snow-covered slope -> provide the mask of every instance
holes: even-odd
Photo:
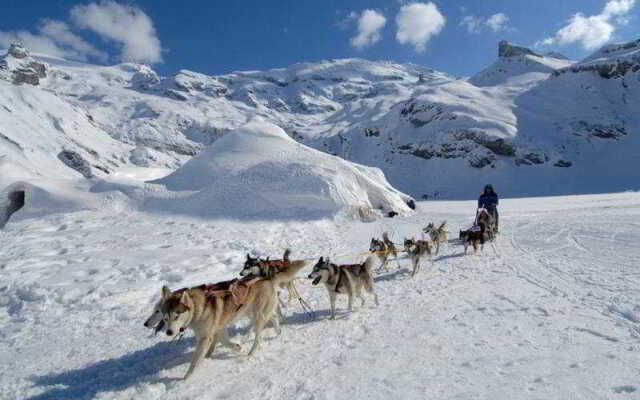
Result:
[[[412,212],[407,203],[411,198],[392,188],[379,169],[359,165],[305,146],[290,138],[281,128],[257,118],[240,128],[229,133],[167,177],[154,181],[170,191],[168,198],[147,200],[147,208],[205,216],[231,217],[292,218],[307,219],[334,215],[342,211],[358,217],[358,212],[373,216],[373,209],[385,215],[393,211],[403,216]]]
[[[332,60],[305,63],[267,71],[235,72],[217,77],[184,70],[171,77],[160,77],[146,65],[126,64],[106,67],[74,63],[41,55],[30,56],[48,69],[37,87],[0,80],[0,146],[7,169],[27,171],[49,177],[104,176],[132,166],[176,168],[227,133],[257,115],[277,125],[298,142],[357,163],[380,168],[393,186],[417,198],[473,198],[485,182],[492,181],[504,196],[602,192],[637,188],[637,181],[627,166],[638,162],[638,118],[633,106],[638,100],[637,42],[608,46],[581,62],[575,64],[556,54],[540,55],[526,48],[502,42],[497,63],[469,79],[457,79],[421,66],[356,59]]]
[[[389,231],[395,241],[419,233],[428,221],[446,219],[452,232],[472,222],[475,202],[422,202],[415,216],[381,220],[365,224],[345,221],[263,222],[204,221],[176,216],[86,211],[10,222],[1,234],[0,271],[0,398],[4,400],[91,400],[332,399],[339,400],[438,399],[553,400],[584,399],[632,400],[640,394],[640,303],[639,288],[640,197],[639,193],[505,200],[501,205],[501,232],[493,249],[490,245],[477,255],[462,256],[462,246],[448,244],[411,280],[409,259],[390,262],[391,272],[374,277],[380,305],[376,308],[369,297],[364,308],[356,300],[354,313],[347,313],[345,296],[337,299],[338,319],[328,320],[329,300],[325,289],[312,287],[305,279],[295,283],[316,314],[307,316],[296,302],[286,308],[280,337],[268,326],[261,348],[253,358],[245,357],[253,338],[246,319],[239,320],[230,337],[244,348],[240,354],[219,346],[188,381],[181,381],[195,347],[190,331],[181,341],[169,341],[165,335],[152,336],[143,326],[164,283],[174,289],[236,277],[247,252],[274,257],[290,246],[296,259],[329,256],[338,263],[361,262],[370,237]],[[304,278],[311,269],[307,267],[299,275]]]
[[[476,86],[493,86],[501,84],[530,84],[546,78],[549,74],[558,69],[566,67],[574,63],[554,53],[549,53],[545,55],[538,54],[525,47],[516,46],[506,41],[499,42],[498,60],[487,68],[470,78],[470,82]]]

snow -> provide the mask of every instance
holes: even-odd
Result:
[[[324,60],[264,71],[240,71],[214,77],[183,69],[173,76],[161,77],[148,66],[130,63],[108,66],[83,64],[35,53],[30,59],[48,64],[47,75],[37,87],[0,81],[0,132],[0,186],[37,177],[52,179],[76,179],[80,175],[57,159],[61,150],[74,151],[87,161],[98,179],[113,179],[107,176],[123,169],[138,167],[174,170],[256,116],[277,125],[300,143],[358,164],[379,168],[393,187],[416,198],[469,199],[488,181],[510,196],[536,196],[637,190],[637,179],[628,166],[638,164],[638,115],[636,107],[640,93],[637,64],[638,41],[607,46],[575,64],[556,55],[543,56],[519,46],[508,44],[510,57],[499,57],[496,62],[470,79],[458,79],[420,65],[358,59]],[[609,80],[599,75],[599,71],[623,74]]]
[[[260,118],[255,118],[244,126],[226,135],[200,154],[166,177],[150,182],[162,185],[170,192],[187,192],[187,195],[172,195],[169,200],[156,198],[147,201],[147,208],[190,214],[230,218],[247,216],[274,219],[279,217],[312,218],[331,216],[344,211],[363,209],[368,210],[379,210],[385,215],[392,210],[403,216],[410,214],[411,210],[405,203],[411,198],[393,189],[379,169],[358,165],[300,144],[288,136],[281,128]]]
[[[221,348],[187,381],[181,381],[194,348],[191,335],[179,342],[153,336],[142,326],[164,283],[176,288],[235,277],[247,252],[274,257],[290,246],[296,259],[327,256],[346,264],[363,260],[370,238],[388,230],[395,242],[418,233],[430,221],[447,220],[451,237],[473,220],[476,202],[420,202],[415,215],[365,223],[340,219],[264,221],[205,219],[130,210],[90,209],[32,217],[19,211],[0,234],[2,282],[0,289],[0,397],[4,399],[209,399],[216,398],[421,399],[502,398],[517,399],[630,399],[639,396],[640,300],[639,289],[640,194],[628,193],[501,200],[501,232],[494,245],[475,255],[461,256],[462,247],[451,242],[427,263],[415,279],[409,278],[410,260],[399,259],[399,269],[375,277],[381,304],[377,308],[371,303],[346,314],[346,299],[338,298],[339,320],[328,321],[328,298],[324,288],[315,289],[304,280],[297,282],[300,292],[316,311],[315,318],[302,313],[297,303],[287,308],[281,337],[267,328],[263,347],[253,359]],[[243,320],[231,332],[246,353],[253,337]],[[150,176],[143,170],[127,172],[129,177]]]
[[[524,75],[530,76],[525,80],[529,83],[542,80],[547,78],[548,74],[558,69],[567,67],[573,64],[574,61],[548,56],[542,56],[528,54],[512,57],[501,57],[493,64],[477,74],[470,78],[470,82],[479,87],[501,85],[499,84],[513,85],[515,82],[522,81],[521,77]]]

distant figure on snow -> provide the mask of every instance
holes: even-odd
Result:
[[[491,214],[494,219],[495,223],[495,227],[496,233],[498,230],[498,221],[499,217],[497,207],[499,203],[498,195],[494,190],[492,184],[487,184],[484,188],[484,192],[480,196],[478,200],[478,208],[485,208]]]

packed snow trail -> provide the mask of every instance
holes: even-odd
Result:
[[[640,194],[623,194],[504,200],[501,205],[501,233],[494,245],[475,255],[462,256],[462,246],[449,244],[411,280],[409,260],[390,261],[391,272],[375,276],[381,304],[375,308],[371,297],[353,313],[346,313],[346,298],[338,298],[338,320],[328,321],[328,298],[324,288],[314,288],[306,281],[298,281],[299,290],[315,310],[315,319],[302,312],[295,302],[287,309],[281,337],[267,328],[262,348],[253,359],[245,356],[252,339],[245,320],[233,329],[233,339],[243,344],[243,355],[218,347],[213,359],[206,360],[189,381],[181,381],[193,351],[192,335],[179,342],[153,336],[142,326],[164,283],[176,288],[235,277],[246,252],[275,257],[289,246],[295,259],[366,251],[370,238],[388,230],[396,242],[419,232],[429,221],[447,220],[451,237],[473,220],[474,202],[420,202],[416,216],[381,220],[369,224],[340,220],[278,223],[208,220],[138,213],[110,214],[90,211],[53,215],[40,219],[12,220],[0,234],[2,283],[0,289],[0,398],[5,399],[336,399],[427,399],[628,399],[640,397]],[[345,258],[334,261],[348,263],[362,260]]]

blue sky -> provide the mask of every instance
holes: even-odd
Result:
[[[503,39],[531,47],[540,52],[555,50],[575,59],[581,59],[609,41],[640,40],[640,0],[546,0],[528,1],[510,0],[460,1],[444,0],[417,2],[390,0],[322,0],[233,1],[195,0],[182,2],[165,0],[95,1],[50,0],[46,1],[3,0],[3,15],[0,27],[0,48],[15,40],[22,41],[30,50],[93,63],[113,64],[123,60],[149,63],[164,76],[183,68],[210,74],[218,74],[239,70],[254,70],[288,66],[297,62],[350,57],[415,63],[460,76],[473,74],[491,63],[497,56],[497,42]]]

